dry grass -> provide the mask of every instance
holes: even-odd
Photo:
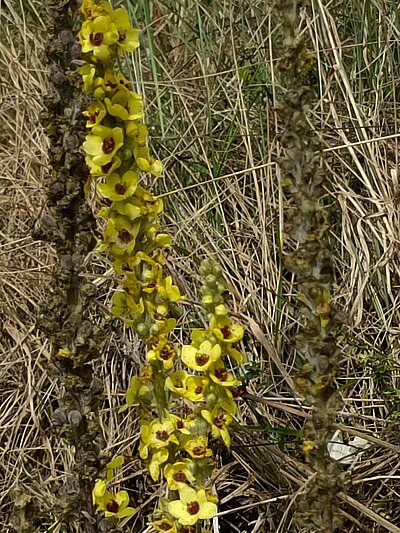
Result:
[[[279,51],[275,45],[279,28],[265,0],[246,1],[168,0],[154,3],[145,0],[128,3],[132,16],[144,30],[142,49],[131,69],[147,99],[148,123],[153,124],[153,147],[167,167],[161,188],[165,198],[166,221],[178,247],[168,260],[171,269],[190,299],[196,300],[196,260],[213,255],[223,266],[232,294],[230,305],[237,318],[246,328],[244,379],[250,395],[241,405],[231,453],[216,450],[221,467],[215,482],[222,504],[213,531],[222,533],[301,532],[294,513],[295,503],[314,480],[300,450],[300,432],[310,412],[293,390],[293,380],[301,362],[291,348],[290,338],[296,329],[293,279],[282,269],[282,257],[292,247],[283,230],[284,211],[288,208],[279,186],[280,174],[274,161],[279,153],[279,127],[275,110],[283,94],[277,70]],[[398,80],[400,16],[393,0],[312,1],[310,12],[304,14],[304,27],[316,53],[313,77],[317,93],[311,115],[325,153],[328,172],[326,204],[331,214],[331,245],[336,262],[337,280],[334,299],[347,320],[337,339],[341,350],[339,385],[344,403],[336,421],[345,439],[361,434],[371,445],[352,467],[344,467],[344,491],[339,498],[344,532],[400,531],[398,422],[399,416],[399,252],[398,101],[400,92]],[[2,4],[0,143],[2,170],[0,276],[2,323],[1,335],[0,396],[0,471],[1,531],[17,531],[15,506],[24,494],[37,501],[44,519],[35,523],[36,531],[64,532],[51,510],[64,472],[68,472],[73,455],[47,431],[58,384],[48,375],[49,346],[37,331],[36,321],[54,260],[51,248],[29,237],[45,202],[41,183],[46,169],[46,140],[37,122],[46,83],[41,61],[43,26],[37,14],[41,1]],[[145,515],[150,513],[158,495],[146,478],[134,454],[137,441],[135,415],[116,413],[131,375],[135,373],[140,360],[138,343],[118,327],[109,327],[100,308],[96,321],[110,329],[109,342],[96,366],[104,382],[105,401],[101,419],[110,452],[127,455],[124,483],[143,514],[130,522],[125,531],[146,531]],[[198,323],[198,315],[186,305],[181,321],[184,330]],[[100,275],[95,282],[104,289],[102,303],[107,304],[112,286]],[[95,257],[93,273],[104,267],[104,261]]]

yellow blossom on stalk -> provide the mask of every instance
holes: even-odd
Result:
[[[110,98],[105,98],[105,103],[109,114],[124,121],[129,121],[138,120],[143,118],[143,102],[141,96],[133,91],[129,91],[125,89],[121,89]]]
[[[212,365],[209,370],[209,375],[212,380],[219,385],[225,387],[235,387],[241,383],[233,377],[232,373],[228,372],[223,362],[219,361]]]
[[[107,15],[111,14],[112,9],[108,2],[104,1],[97,3],[93,0],[83,0],[79,10],[84,16],[87,20],[95,18],[102,15]]]
[[[101,125],[99,126],[94,126],[91,131],[87,136],[85,142],[83,143],[83,147],[87,155],[91,157],[94,164],[98,166],[103,166],[111,161],[118,150],[122,147],[124,139],[123,131],[120,127],[110,128]]]
[[[197,348],[191,345],[183,345],[181,352],[181,358],[185,365],[189,368],[196,371],[207,371],[209,367],[219,359],[221,355],[221,347],[217,344],[213,346],[209,341],[205,341]]]
[[[88,128],[92,128],[101,124],[102,121],[106,115],[106,110],[104,106],[101,101],[93,101],[87,109],[87,110],[83,112],[83,115],[87,117],[87,121],[86,126]]]
[[[126,327],[128,327],[135,322],[140,320],[144,312],[144,305],[142,299],[138,301],[134,298],[127,292],[119,292],[113,294],[112,300],[112,304],[111,313],[117,318],[124,318]]]
[[[105,481],[98,479],[92,491],[93,503],[96,508],[96,512],[103,511],[106,518],[111,518],[113,517],[121,519],[122,518],[130,517],[137,511],[133,508],[128,506],[129,502],[129,496],[127,492],[123,490],[114,494],[111,492],[107,491]]]
[[[164,370],[169,370],[173,367],[174,359],[176,355],[176,350],[165,338],[161,337],[154,340],[152,344],[152,350],[147,351],[146,358],[147,362],[160,361],[162,364]]]
[[[179,461],[172,464],[167,464],[164,468],[164,474],[167,481],[168,487],[172,490],[180,490],[184,485],[195,481],[196,479],[193,473],[193,462],[189,459],[184,459],[186,460]]]
[[[87,20],[83,23],[78,35],[81,46],[82,53],[92,53],[91,58],[96,61],[106,62],[110,60],[112,53],[110,47],[118,42],[119,35],[116,26],[112,21],[110,15],[100,15],[91,20]]]
[[[148,469],[153,480],[156,481],[158,480],[160,473],[160,466],[167,461],[169,456],[169,452],[167,448],[161,448],[161,449],[153,451],[150,456],[150,460],[148,463]]]
[[[217,512],[217,508],[216,504],[207,500],[206,494],[204,489],[196,490],[187,486],[183,486],[179,493],[180,499],[169,503],[168,508],[169,513],[176,518],[183,525],[192,525],[198,522],[198,520],[203,520],[212,518]]]
[[[142,459],[148,458],[149,448],[153,448],[157,449],[169,446],[172,443],[179,444],[178,440],[175,434],[176,428],[175,422],[168,418],[167,418],[161,423],[157,418],[150,423],[146,421],[141,424],[141,441],[139,445],[139,453]]]
[[[130,384],[125,394],[126,400],[126,404],[119,409],[119,412],[123,412],[130,406],[141,401],[146,404],[152,404],[153,378],[153,369],[150,365],[142,368],[138,376],[133,376],[131,379]]]
[[[239,341],[243,338],[244,332],[243,327],[237,324],[232,324],[227,313],[226,307],[222,304],[215,307],[215,315],[211,317],[210,322],[210,329],[220,342],[224,344],[232,344]]]
[[[111,255],[119,255],[130,254],[134,250],[135,244],[135,240],[139,230],[139,224],[133,223],[127,217],[111,215],[108,219],[107,226],[102,235],[102,242],[98,245],[98,250],[102,251],[109,248]],[[102,216],[105,214],[103,211]]]
[[[101,183],[96,187],[102,196],[111,200],[112,201],[121,201],[127,199],[135,193],[139,177],[135,172],[127,170],[121,177],[118,173],[113,174],[107,178],[105,183]]]
[[[126,135],[131,138],[136,146],[146,146],[147,139],[148,135],[148,129],[146,125],[142,123],[138,123],[133,121],[126,123]]]
[[[103,165],[96,165],[90,156],[86,156],[86,163],[90,170],[90,173],[92,177],[107,176],[113,174],[115,170],[117,170],[121,165],[121,160],[118,156],[114,155],[111,160],[107,163]]]
[[[222,404],[218,404],[212,409],[211,413],[209,410],[202,410],[201,413],[204,419],[209,423],[211,427],[211,431],[213,438],[221,438],[226,446],[230,448],[230,437],[229,433],[228,428],[232,421],[232,416],[224,408]]]
[[[204,401],[204,392],[208,385],[209,381],[208,379],[203,377],[190,375],[184,370],[180,370],[175,372],[166,378],[165,385],[170,391],[190,401],[195,402]]]
[[[212,450],[207,447],[208,442],[207,440],[207,436],[203,434],[193,438],[186,435],[182,435],[181,439],[181,443],[186,452],[194,459],[200,459],[212,456]]]
[[[89,92],[91,89],[93,85],[95,73],[96,72],[94,67],[90,64],[86,64],[76,70],[80,74],[81,74],[84,85],[84,92]]]
[[[162,518],[151,523],[152,526],[156,531],[164,533],[177,533],[177,529],[175,525],[172,521],[167,518]]]
[[[114,94],[120,90],[125,90],[132,91],[132,85],[130,81],[121,73],[116,73],[110,69],[106,69],[103,77],[99,76],[94,81],[94,97],[103,101],[106,97],[111,98]]]
[[[162,284],[157,287],[157,292],[159,297],[163,300],[171,302],[175,302],[181,298],[181,295],[177,286],[173,284],[171,276],[167,276],[162,280]]]
[[[133,29],[130,24],[128,13],[124,9],[121,8],[114,10],[113,14],[112,19],[117,29],[119,34],[117,44],[119,48],[120,52],[131,52],[139,46],[139,38],[138,40],[139,30],[137,29]]]

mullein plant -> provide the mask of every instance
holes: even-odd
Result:
[[[161,230],[160,218],[163,208],[162,200],[147,190],[143,184],[146,176],[156,178],[162,175],[162,164],[150,154],[147,141],[149,131],[143,121],[143,100],[134,90],[131,83],[117,67],[119,55],[139,47],[138,30],[131,28],[127,12],[122,8],[114,9],[105,1],[84,0],[79,10],[83,20],[78,35],[83,63],[78,69],[89,104],[85,111],[87,135],[83,145],[90,177],[86,185],[87,193],[93,181],[104,205],[97,214],[104,220],[104,230],[96,248],[110,256],[120,289],[113,295],[111,313],[139,336],[146,345],[146,364],[131,381],[121,412],[133,405],[138,405],[140,414],[140,435],[139,454],[154,481],[165,481],[166,492],[150,520],[155,531],[175,533],[205,532],[201,525],[217,513],[217,499],[208,483],[215,468],[210,439],[220,440],[226,446],[230,446],[229,427],[237,410],[234,399],[239,382],[234,378],[233,365],[242,363],[242,355],[234,346],[243,338],[243,327],[232,323],[224,303],[223,294],[225,290],[220,267],[211,261],[204,262],[200,269],[203,277],[202,304],[206,312],[207,328],[192,330],[190,344],[178,347],[170,338],[177,321],[171,316],[173,304],[182,298],[179,290],[165,270],[163,251],[170,246],[171,238]],[[134,515],[126,490],[114,492],[108,483],[116,469],[122,465],[122,459],[118,456],[111,461],[93,488],[93,502],[97,510],[113,521]]]
[[[312,417],[304,432],[303,450],[315,472],[314,480],[310,482],[301,509],[306,530],[314,532],[334,532],[339,522],[335,496],[341,489],[341,476],[337,464],[329,456],[328,445],[333,434],[333,426],[340,403],[335,384],[335,377],[337,370],[337,350],[334,335],[341,318],[331,304],[333,277],[332,255],[328,247],[327,234],[329,229],[328,212],[324,204],[327,182],[316,137],[311,128],[307,116],[307,110],[311,103],[310,71],[313,63],[312,54],[306,47],[299,9],[304,8],[302,0],[280,0],[277,6],[284,36],[282,59],[280,65],[283,81],[287,91],[280,108],[280,115],[285,128],[280,140],[285,154],[279,161],[282,172],[282,188],[292,204],[285,223],[285,231],[296,244],[296,250],[286,256],[285,266],[293,274],[298,289],[297,306],[299,317],[299,330],[294,339],[294,345],[303,360],[303,366],[296,380],[298,390],[312,406]]]

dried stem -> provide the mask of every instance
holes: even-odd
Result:
[[[288,89],[279,112],[285,127],[281,139],[284,155],[279,162],[283,174],[282,185],[288,200],[291,204],[286,221],[286,233],[297,243],[296,251],[286,256],[285,267],[295,275],[298,290],[297,303],[300,327],[294,338],[296,349],[301,356],[304,364],[296,383],[299,390],[313,407],[312,418],[306,430],[303,449],[316,473],[315,480],[305,498],[307,511],[302,513],[306,529],[313,532],[334,532],[337,526],[336,495],[340,489],[340,472],[327,453],[327,444],[332,436],[338,403],[338,397],[334,382],[337,364],[337,350],[333,334],[339,320],[331,305],[331,292],[333,277],[332,259],[325,236],[328,229],[328,213],[323,200],[326,179],[318,143],[307,118],[307,111],[312,95],[308,74],[313,58],[300,34],[302,2],[288,1],[281,7],[282,25],[284,29],[284,54],[281,64],[284,86]]]
[[[80,51],[74,36],[76,20],[73,15],[77,9],[76,2],[64,0],[46,0],[48,18],[49,38],[47,49],[48,70],[51,93],[45,101],[45,108],[41,117],[50,141],[49,155],[51,168],[47,180],[47,212],[41,220],[36,237],[52,242],[57,252],[58,262],[54,272],[52,289],[42,307],[40,326],[53,345],[52,372],[59,378],[61,393],[58,407],[53,414],[53,430],[62,442],[66,442],[74,454],[74,461],[70,472],[66,472],[65,482],[60,492],[59,519],[63,522],[73,522],[81,532],[96,531],[95,521],[92,517],[92,488],[100,466],[98,456],[102,445],[97,413],[101,386],[95,378],[89,361],[98,354],[98,333],[89,319],[89,307],[96,293],[95,287],[81,276],[88,253],[93,249],[94,241],[93,233],[95,222],[84,195],[84,186],[88,173],[80,148],[84,134],[81,93],[78,75],[73,72],[73,61],[79,57]]]

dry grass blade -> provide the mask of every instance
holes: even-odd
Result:
[[[159,191],[164,196],[167,226],[176,239],[176,250],[168,257],[171,270],[191,301],[197,299],[197,259],[212,256],[222,264],[231,292],[229,306],[247,329],[246,360],[243,376],[250,397],[241,400],[231,454],[215,449],[223,470],[216,477],[217,492],[223,502],[217,520],[220,533],[303,532],[294,512],[297,497],[312,481],[300,447],[301,432],[310,411],[293,389],[293,381],[301,362],[288,341],[296,329],[293,279],[282,268],[282,257],[292,246],[283,231],[284,210],[289,208],[280,189],[280,174],[274,162],[279,153],[276,108],[284,90],[278,83],[278,31],[269,5],[266,1],[142,0],[126,2],[132,16],[144,30],[141,60],[135,59],[132,70],[147,98],[147,123],[153,124],[153,148],[165,163],[166,173]],[[330,186],[325,199],[331,210],[331,245],[334,249],[337,275],[334,299],[349,320],[338,338],[341,350],[339,386],[345,403],[335,426],[341,429],[345,440],[358,435],[369,440],[370,446],[350,468],[344,467],[344,478],[350,481],[347,494],[340,495],[344,532],[400,531],[398,442],[400,333],[399,189],[398,160],[399,147],[398,82],[400,15],[395,0],[312,1],[310,11],[303,11],[314,56],[315,106],[309,111],[325,153]],[[40,57],[43,51],[41,1],[13,2],[1,1],[0,90],[1,223],[0,228],[1,351],[0,378],[0,476],[1,532],[20,531],[13,502],[22,507],[20,515],[30,521],[36,512],[36,531],[65,532],[52,512],[58,486],[73,459],[72,452],[49,437],[51,403],[59,392],[47,369],[50,348],[35,328],[40,302],[45,296],[54,258],[51,248],[29,237],[45,203],[42,184],[46,166],[47,143],[37,122],[47,85]],[[141,356],[138,341],[104,318],[113,285],[105,274],[109,266],[104,258],[94,258],[93,271],[85,273],[103,290],[94,320],[110,334],[99,365],[106,390],[101,422],[110,453],[123,453],[127,459],[121,479],[140,511],[123,529],[127,531],[147,532],[146,518],[160,495],[145,476],[136,455],[137,423],[133,412],[117,413],[129,380],[136,371]],[[198,315],[186,305],[181,320],[182,329],[200,324]]]

